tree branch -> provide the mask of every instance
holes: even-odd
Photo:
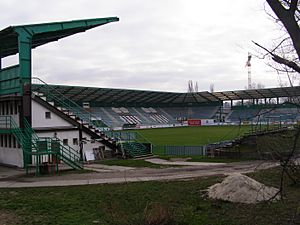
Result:
[[[297,4],[298,0],[291,0],[289,11],[293,13],[294,14],[297,9]]]
[[[266,0],[269,5],[275,14],[282,23],[287,31],[292,40],[293,44],[298,56],[298,59],[300,59],[300,29],[298,24],[295,18],[295,12],[297,9],[298,0],[291,0],[290,7],[288,10],[284,8],[280,1],[278,0]]]
[[[275,54],[259,44],[253,41],[252,41],[253,43],[267,52],[271,55],[273,60],[278,63],[281,64],[285,65],[300,73],[300,66],[295,63],[295,62],[285,59],[281,57],[276,54]]]

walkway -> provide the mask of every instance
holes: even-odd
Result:
[[[38,177],[25,175],[20,176],[20,171],[14,172],[10,171],[11,176],[8,176],[0,178],[0,188],[9,188],[32,187],[61,186],[84,185],[93,184],[118,183],[165,180],[191,179],[195,178],[216,175],[226,175],[235,172],[244,173],[251,172],[258,169],[270,168],[276,164],[258,161],[252,161],[250,162],[245,162],[211,165],[206,163],[202,165],[179,167],[172,167],[159,169],[147,168],[133,168],[129,167],[107,166],[95,164],[86,165],[86,168],[94,171],[89,173],[70,173],[54,176],[42,176]],[[21,171],[23,175],[24,171]]]

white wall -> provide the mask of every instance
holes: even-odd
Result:
[[[9,165],[13,165],[21,168],[24,166],[23,161],[23,150],[20,148],[1,148],[0,151],[0,163],[6,164]]]
[[[45,132],[37,131],[37,135],[40,137],[54,137],[56,132],[56,137],[63,141],[63,139],[68,139],[68,145],[72,148],[78,151],[80,150],[79,141],[79,130],[67,130],[61,131],[58,129],[56,131],[55,128],[73,128],[75,127],[70,123],[65,120],[52,112],[51,113],[51,119],[45,119],[45,112],[49,112],[49,110],[43,106],[32,100],[32,127],[36,129],[39,128],[50,128],[55,130]],[[103,144],[95,141],[93,144],[91,141],[91,136],[83,132],[82,136],[87,140],[83,146],[83,152],[90,150],[93,150],[93,148],[97,148],[104,145]],[[77,138],[78,142],[78,146],[73,144],[73,138]],[[108,151],[109,149],[107,146],[106,148]]]
[[[80,146],[78,145],[74,145],[73,142],[73,138],[77,138],[79,144],[79,131],[77,130],[72,130],[70,131],[59,131],[43,132],[37,132],[37,135],[40,137],[54,137],[55,134],[54,133],[56,132],[56,137],[60,139],[60,140],[67,139],[68,139],[68,145],[79,152],[80,148]],[[94,143],[91,143],[91,136],[83,132],[82,136],[87,140],[83,145],[83,152],[91,150],[93,150],[93,148],[98,148],[99,146],[103,146],[103,144],[95,141]],[[110,149],[108,148],[106,147],[106,149]]]
[[[77,138],[79,141],[79,131],[77,130],[72,130],[70,131],[60,131],[42,132],[36,132],[39,137],[55,137],[55,133],[56,133],[56,137],[60,139],[60,140],[67,139],[68,139],[68,145],[76,150],[80,151],[79,150],[79,146],[77,145],[73,145],[73,138]]]
[[[46,119],[45,116],[45,112],[49,112],[49,110],[43,106],[34,101],[32,101],[32,126],[33,128],[60,127],[73,127],[73,125],[68,122],[52,112],[51,113],[51,117],[50,119]]]

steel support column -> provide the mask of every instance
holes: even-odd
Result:
[[[31,115],[32,115],[31,108],[32,103],[31,102],[31,63],[32,59],[31,58],[32,38],[32,34],[28,33],[29,32],[23,29],[19,29],[18,32],[18,48],[19,54],[20,76],[20,84],[22,89],[21,94],[22,92],[22,111],[21,120],[22,122],[25,118],[30,125],[32,124],[32,120]]]

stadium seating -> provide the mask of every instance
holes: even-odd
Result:
[[[128,107],[127,108],[123,107],[118,108],[116,107],[93,107],[89,110],[97,117],[102,119],[104,123],[111,127],[121,127],[125,124],[132,124],[150,126],[156,125],[167,124],[171,124],[178,123],[177,121],[161,109],[152,107],[150,108]]]
[[[300,115],[297,108],[261,108],[263,109],[258,108],[254,108],[242,107],[244,108],[233,109],[226,120],[226,121],[230,122],[247,121],[259,121],[257,120],[268,122],[295,122],[299,120],[300,120]]]
[[[219,106],[205,106],[199,107],[201,106],[197,107],[168,107],[162,108],[162,109],[174,118],[178,118],[176,119],[182,118],[201,119],[210,119],[214,118],[214,117],[217,112],[219,108]]]

